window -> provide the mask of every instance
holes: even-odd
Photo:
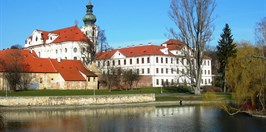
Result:
[[[36,41],[38,41],[38,37],[36,37]]]
[[[120,65],[120,60],[118,60],[118,65]]]
[[[179,69],[177,67],[177,74],[179,74]]]
[[[65,57],[65,60],[67,60],[67,57]]]
[[[126,65],[126,59],[124,59],[124,65]]]
[[[147,68],[147,74],[150,74],[150,70],[151,69]]]
[[[176,64],[179,64],[179,59],[177,57],[176,62]]]
[[[130,59],[130,64],[132,64],[132,59]]]
[[[156,63],[158,63],[158,57],[156,57]]]
[[[208,79],[209,85],[211,83],[210,79]]]
[[[173,79],[171,79],[171,85],[174,85]]]
[[[156,79],[156,84],[159,85],[159,79]]]
[[[65,53],[67,53],[67,48],[65,48]]]
[[[83,54],[86,50],[86,48],[82,48],[82,52]]]
[[[142,64],[144,64],[144,58],[142,58]]]
[[[139,58],[137,58],[137,64],[139,64]]]
[[[115,66],[115,61],[113,60],[112,64],[113,63],[112,65]]]
[[[150,59],[151,58],[147,57],[147,63],[150,63]]]
[[[56,48],[56,54],[58,54],[58,50]]]
[[[77,60],[77,57],[74,57],[74,60]]]
[[[173,74],[173,70],[174,71],[172,67],[171,69],[171,74]]]
[[[163,56],[161,59],[161,63],[163,63]]]
[[[96,78],[94,76],[93,79],[94,83],[96,80]]]
[[[161,72],[163,75],[163,68],[161,68]]]
[[[166,65],[168,62],[168,58],[165,58]]]
[[[168,69],[166,67],[166,74],[168,74]]]
[[[88,77],[88,82],[90,82],[90,77]]]
[[[156,68],[156,73],[159,73],[159,68]]]
[[[100,67],[100,62],[98,62],[98,67]]]
[[[204,74],[206,75],[206,70],[204,70]]]
[[[209,61],[207,61],[208,63],[208,67],[209,65]]]
[[[76,47],[73,49],[74,53],[78,52],[77,51],[77,48]]]
[[[205,79],[205,84],[207,84],[207,79]]]
[[[108,60],[107,62],[107,66],[110,66],[110,62]]]
[[[210,75],[210,70],[208,70],[208,75]]]
[[[43,83],[43,78],[40,78],[40,83]]]
[[[184,68],[183,70],[182,68],[182,74],[186,73],[185,72]]]
[[[137,69],[137,74],[139,74],[139,69]]]
[[[165,80],[161,79],[161,84],[164,85],[164,81]]]
[[[142,69],[142,74],[144,74],[144,69]]]
[[[171,58],[171,64],[173,64],[173,58]]]

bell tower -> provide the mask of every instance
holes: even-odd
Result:
[[[96,52],[98,48],[98,41],[97,43],[98,33],[98,27],[99,26],[95,25],[96,20],[97,20],[95,15],[93,13],[93,6],[90,0],[89,1],[87,6],[86,4],[87,9],[86,14],[83,18],[84,26],[81,27],[81,31],[87,36],[94,45],[95,47]]]

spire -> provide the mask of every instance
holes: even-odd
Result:
[[[86,5],[87,9],[87,12],[85,16],[83,17],[83,21],[85,25],[85,26],[90,25],[94,25],[97,19],[96,18],[93,13],[93,5],[91,4],[91,0],[89,0],[88,3],[87,7]]]

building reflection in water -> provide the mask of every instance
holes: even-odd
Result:
[[[196,131],[194,132],[203,131],[235,131],[262,130],[266,129],[266,120],[259,119],[245,116],[238,116],[237,118],[233,118],[223,111],[219,109],[203,106],[176,106],[164,107],[146,106],[144,107],[128,107],[112,108],[108,107],[104,108],[91,108],[75,109],[53,110],[31,110],[9,111],[2,111],[2,113],[5,118],[5,124],[6,126],[4,131],[13,132],[22,132],[26,131],[39,132],[95,132],[93,131],[102,132],[109,131],[120,132],[137,131],[146,132],[169,131]],[[240,127],[234,127],[236,126],[242,126]],[[236,124],[238,125],[231,125]]]

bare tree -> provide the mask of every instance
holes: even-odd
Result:
[[[20,86],[21,82],[23,82],[23,73],[27,72],[30,68],[29,65],[25,64],[24,61],[24,56],[22,56],[21,51],[22,50],[16,49],[11,49],[10,52],[7,53],[4,58],[1,62],[2,66],[4,69],[4,76],[8,83],[10,87],[10,89],[16,91]]]
[[[107,66],[106,71],[105,73],[105,70],[101,76],[102,83],[103,82],[104,82],[108,88],[109,92],[113,91],[112,90],[112,86],[116,84],[119,84],[121,80],[122,70],[121,68],[111,66]]]
[[[254,56],[252,57],[259,58],[266,60],[266,17],[265,17],[258,23],[257,24],[255,30],[256,43],[261,50],[262,55],[256,56],[252,55]]]
[[[255,30],[256,44],[262,45],[266,46],[266,17],[265,17],[258,23],[257,24]]]
[[[215,0],[172,0],[169,15],[170,17],[179,29],[179,33],[175,33],[174,29],[170,29],[170,32],[174,38],[181,39],[185,43],[187,47],[186,49],[187,51],[185,55],[187,59],[189,66],[189,71],[191,74],[191,83],[194,88],[195,94],[200,94],[200,84],[202,76],[201,75],[203,56],[205,46],[211,39],[212,34],[214,29],[214,25],[212,25],[213,20],[212,15],[216,5]]]
[[[139,79],[140,81],[140,76],[138,72],[136,71],[131,70],[133,69],[127,69],[129,70],[124,70],[123,73],[123,79],[126,84],[128,84],[130,89],[132,90],[132,87],[133,83],[138,81]]]

